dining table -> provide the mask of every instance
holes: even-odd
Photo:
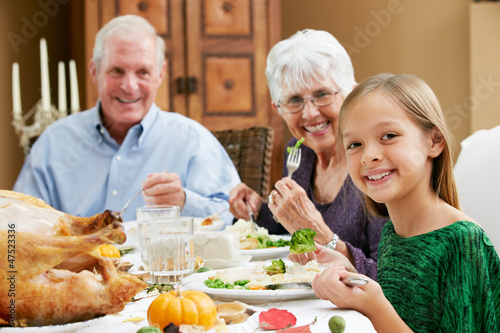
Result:
[[[344,332],[376,332],[368,318],[359,312],[351,309],[340,309],[329,301],[317,298],[311,290],[311,293],[302,298],[272,297],[266,299],[266,297],[246,298],[239,300],[237,296],[232,299],[246,303],[250,309],[256,311],[245,322],[237,324],[227,325],[223,332],[233,333],[274,332],[274,331],[260,329],[259,318],[260,313],[274,308],[285,310],[292,313],[297,319],[295,327],[309,324],[310,332],[330,332],[328,322],[332,316],[340,316],[344,318],[346,324]],[[133,301],[129,302],[122,311],[115,314],[108,315],[75,325],[71,331],[81,333],[136,333],[141,327],[149,326],[147,318],[147,310],[152,301],[159,295],[157,291],[148,294],[146,289],[135,296]],[[123,246],[131,247],[135,249],[122,256],[122,261],[131,263],[135,268],[146,265],[142,262],[136,237],[128,237],[127,241]],[[260,258],[239,264],[237,268],[251,268],[261,261],[268,261],[272,259],[259,256]],[[226,301],[232,301],[218,296],[216,292],[210,294],[216,304]],[[288,251],[284,250],[275,259],[282,258],[286,264],[292,264],[288,259]],[[190,283],[193,279],[188,276],[187,282],[181,282],[184,290],[193,289]],[[130,232],[132,224],[125,222],[127,232]],[[221,333],[214,328],[208,333]],[[194,277],[200,273],[193,273]],[[281,290],[282,294],[286,290]]]

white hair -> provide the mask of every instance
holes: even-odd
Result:
[[[310,87],[314,81],[322,81],[330,77],[339,87],[341,92],[345,97],[357,84],[354,77],[354,71],[350,57],[337,39],[328,32],[310,29],[305,29],[296,33],[287,39],[281,41],[272,48],[267,57],[266,74],[270,94],[274,103],[278,103],[282,95],[283,90],[292,91]]]
[[[97,34],[95,39],[95,43],[93,53],[93,61],[98,69],[102,59],[104,50],[104,46],[108,38],[112,36],[125,36],[131,33],[140,33],[150,37],[156,41],[156,63],[159,72],[165,61],[165,44],[162,38],[158,36],[154,27],[145,19],[136,15],[126,15],[120,16],[114,18],[101,28]]]

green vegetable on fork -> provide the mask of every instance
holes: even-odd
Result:
[[[299,140],[298,140],[293,148],[295,149],[299,148],[301,144],[305,141],[305,138],[303,137]],[[287,147],[287,153],[290,153],[292,149],[292,147]]]
[[[290,253],[295,254],[314,252],[316,248],[314,241],[314,236],[315,238],[316,233],[315,231],[307,228],[302,228],[304,229],[300,229],[293,233],[290,243]]]

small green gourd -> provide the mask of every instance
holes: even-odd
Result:
[[[344,332],[346,323],[345,322],[344,318],[340,316],[332,316],[329,321],[328,323],[331,333],[340,333]]]

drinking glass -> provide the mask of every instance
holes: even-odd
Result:
[[[193,217],[170,217],[144,223],[145,242],[151,278],[150,282],[156,284],[166,283],[175,284],[180,283],[183,278],[191,275],[194,271],[193,238]]]
[[[145,236],[143,231],[145,223],[149,222],[153,222],[159,219],[170,217],[176,217],[180,216],[180,207],[175,205],[149,205],[147,206],[139,207],[136,211],[137,217],[137,221],[139,237],[139,247],[142,261],[146,264],[148,263],[147,254],[145,244]]]

